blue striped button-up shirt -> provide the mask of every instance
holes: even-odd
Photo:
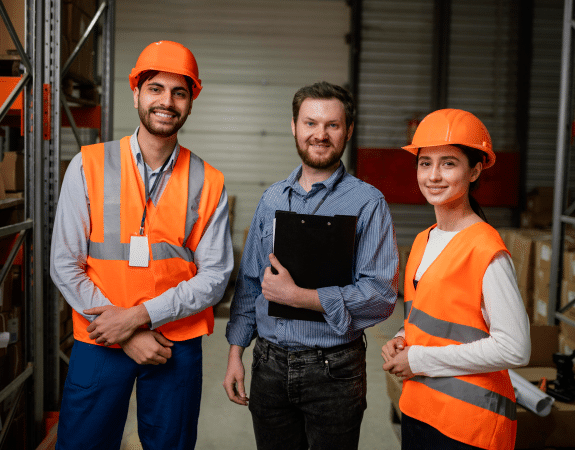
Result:
[[[257,207],[247,238],[240,267],[226,335],[230,344],[247,347],[257,335],[289,350],[299,350],[309,348],[325,348],[350,342],[361,336],[363,330],[384,320],[392,314],[396,302],[398,281],[398,255],[391,215],[382,193],[372,186],[350,175],[342,164],[328,180],[313,185],[308,193],[300,186],[301,166],[294,170],[286,180],[276,183],[265,191]],[[315,214],[330,216],[337,215],[353,215],[358,218],[356,232],[356,252],[352,277],[355,283],[342,287],[332,286],[317,289],[326,323],[275,318],[268,315],[268,301],[263,297],[261,287],[265,269],[270,265],[269,256],[272,251],[273,220],[276,210],[290,210],[289,199],[291,195],[291,211],[303,214],[311,214],[327,193],[330,192]]]

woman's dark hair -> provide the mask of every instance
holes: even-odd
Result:
[[[454,146],[460,149],[467,157],[470,168],[474,168],[478,162],[485,163],[485,153],[475,148],[469,147],[462,145],[456,144]],[[470,205],[473,211],[484,221],[488,224],[488,221],[481,207],[477,201],[472,194],[479,186],[479,176],[476,180],[470,183],[469,192],[469,197]],[[418,150],[416,161],[420,160],[419,159],[419,154],[421,149]]]
[[[462,145],[455,145],[455,147],[459,148],[466,156],[468,160],[470,168],[474,168],[478,162],[485,164],[485,153],[480,150]],[[484,221],[488,223],[487,219],[484,212],[479,204],[472,194],[479,186],[480,176],[476,180],[470,183],[469,193],[469,197],[470,205],[473,211]]]

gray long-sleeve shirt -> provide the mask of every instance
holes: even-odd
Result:
[[[52,240],[50,273],[55,284],[71,307],[90,321],[96,317],[83,314],[83,310],[93,307],[111,305],[111,303],[85,273],[90,233],[90,202],[80,153],[73,158],[67,170],[62,186],[55,219]],[[169,289],[162,294],[144,303],[150,317],[152,328],[195,314],[217,303],[222,297],[233,267],[233,253],[229,227],[228,201],[225,187],[218,205],[194,254],[194,261],[198,270],[196,276]],[[151,198],[154,204],[158,202],[170,177],[175,162],[179,154],[180,147],[177,143],[167,166],[161,175],[159,169],[152,171],[144,162],[137,140],[138,128],[129,141],[142,180],[146,169],[151,187],[159,174],[161,178]]]

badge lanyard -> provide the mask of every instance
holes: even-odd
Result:
[[[326,193],[317,205],[311,214],[311,215],[315,215],[317,211],[325,201],[330,193],[332,192],[339,183],[343,177],[343,175],[337,179],[334,184],[331,190],[326,187],[327,191]],[[292,211],[291,206],[291,200],[293,188],[289,190],[288,197],[288,207],[290,212]]]
[[[143,235],[145,220],[147,212],[147,206],[148,202],[159,183],[160,179],[167,164],[171,157],[171,153],[170,155],[163,164],[157,176],[151,189],[148,192],[148,184],[149,186],[148,178],[147,169],[144,163],[144,178],[146,194],[146,198],[139,234]]]
[[[312,215],[314,215],[323,203],[324,203],[331,191],[329,189],[317,205],[311,214]],[[289,210],[291,213],[291,205],[292,189],[290,189],[288,195],[288,204]]]
[[[144,180],[146,195],[144,209],[139,234],[132,235],[130,241],[130,245],[129,266],[134,267],[148,267],[150,258],[149,253],[148,238],[144,234],[144,228],[148,202],[156,188],[167,164],[171,157],[171,154],[163,164],[157,176],[151,189],[148,192],[148,177],[146,165],[144,163]]]

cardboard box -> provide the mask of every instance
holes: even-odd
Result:
[[[575,328],[568,324],[562,321],[561,321],[559,325],[561,334],[571,340],[575,341]]]
[[[564,250],[563,261],[563,279],[570,281],[575,282],[575,247],[569,247]]]
[[[6,192],[11,191],[22,191],[24,188],[24,153],[11,151],[9,152],[5,152],[0,167],[0,171],[3,178],[4,187]]]
[[[566,306],[571,302],[575,300],[575,282],[566,280],[563,280],[561,286],[561,290],[560,307],[562,308]],[[563,312],[564,315],[571,319],[575,321],[575,305]]]
[[[64,65],[72,53],[87,29],[96,12],[96,0],[64,0],[61,6],[62,13],[61,30],[61,63]],[[92,33],[84,44],[72,63],[68,73],[75,75],[89,82],[94,82],[94,38]]]
[[[533,323],[539,325],[545,325],[548,323],[549,305],[549,296],[545,295],[541,296],[537,291],[534,291],[533,300]]]
[[[2,200],[6,198],[6,195],[4,183],[3,176],[0,175],[0,200]],[[0,164],[1,166],[1,162]]]
[[[3,4],[6,10],[22,46],[24,47],[25,25],[25,13],[26,3],[21,0],[3,0]],[[17,52],[16,47],[3,21],[1,22],[0,29],[0,55],[14,54]]]
[[[22,298],[22,289],[20,273],[20,266],[13,265],[6,276],[4,282],[0,287],[0,312],[8,312],[14,307],[21,306]],[[2,267],[0,264],[0,270]]]
[[[526,210],[536,213],[542,214],[547,213],[551,214],[553,209],[554,193],[554,187],[536,187],[529,192],[526,197]]]
[[[9,311],[12,307],[12,296],[13,286],[12,269],[7,275],[4,281],[0,287],[0,312],[4,312]]]
[[[553,325],[530,325],[531,355],[529,365],[531,367],[552,366],[553,364],[552,355],[558,351],[558,346],[559,326]]]
[[[559,350],[558,348],[559,353],[566,354],[572,354],[575,350],[575,340],[571,339],[566,335],[562,333],[559,336]]]
[[[548,288],[550,282],[551,262],[552,246],[551,235],[544,235],[535,239],[535,257],[534,261],[535,267],[535,273],[534,288],[541,291],[545,288]]]
[[[552,213],[538,213],[531,211],[523,211],[520,215],[520,225],[522,228],[526,228],[533,229],[531,228],[545,229],[550,228],[552,224]]]
[[[548,447],[575,447],[575,403],[566,403],[555,401],[550,414],[545,417],[541,417],[517,404],[517,430],[516,449],[542,449]],[[520,375],[532,382],[538,382],[543,376],[553,381],[556,377],[556,370],[552,367],[538,367],[536,368],[520,368],[514,370]]]
[[[534,284],[534,275],[535,241],[551,234],[542,230],[528,229],[509,229],[507,232],[507,247],[512,257],[516,272],[518,285],[525,287],[527,289],[532,289]]]

